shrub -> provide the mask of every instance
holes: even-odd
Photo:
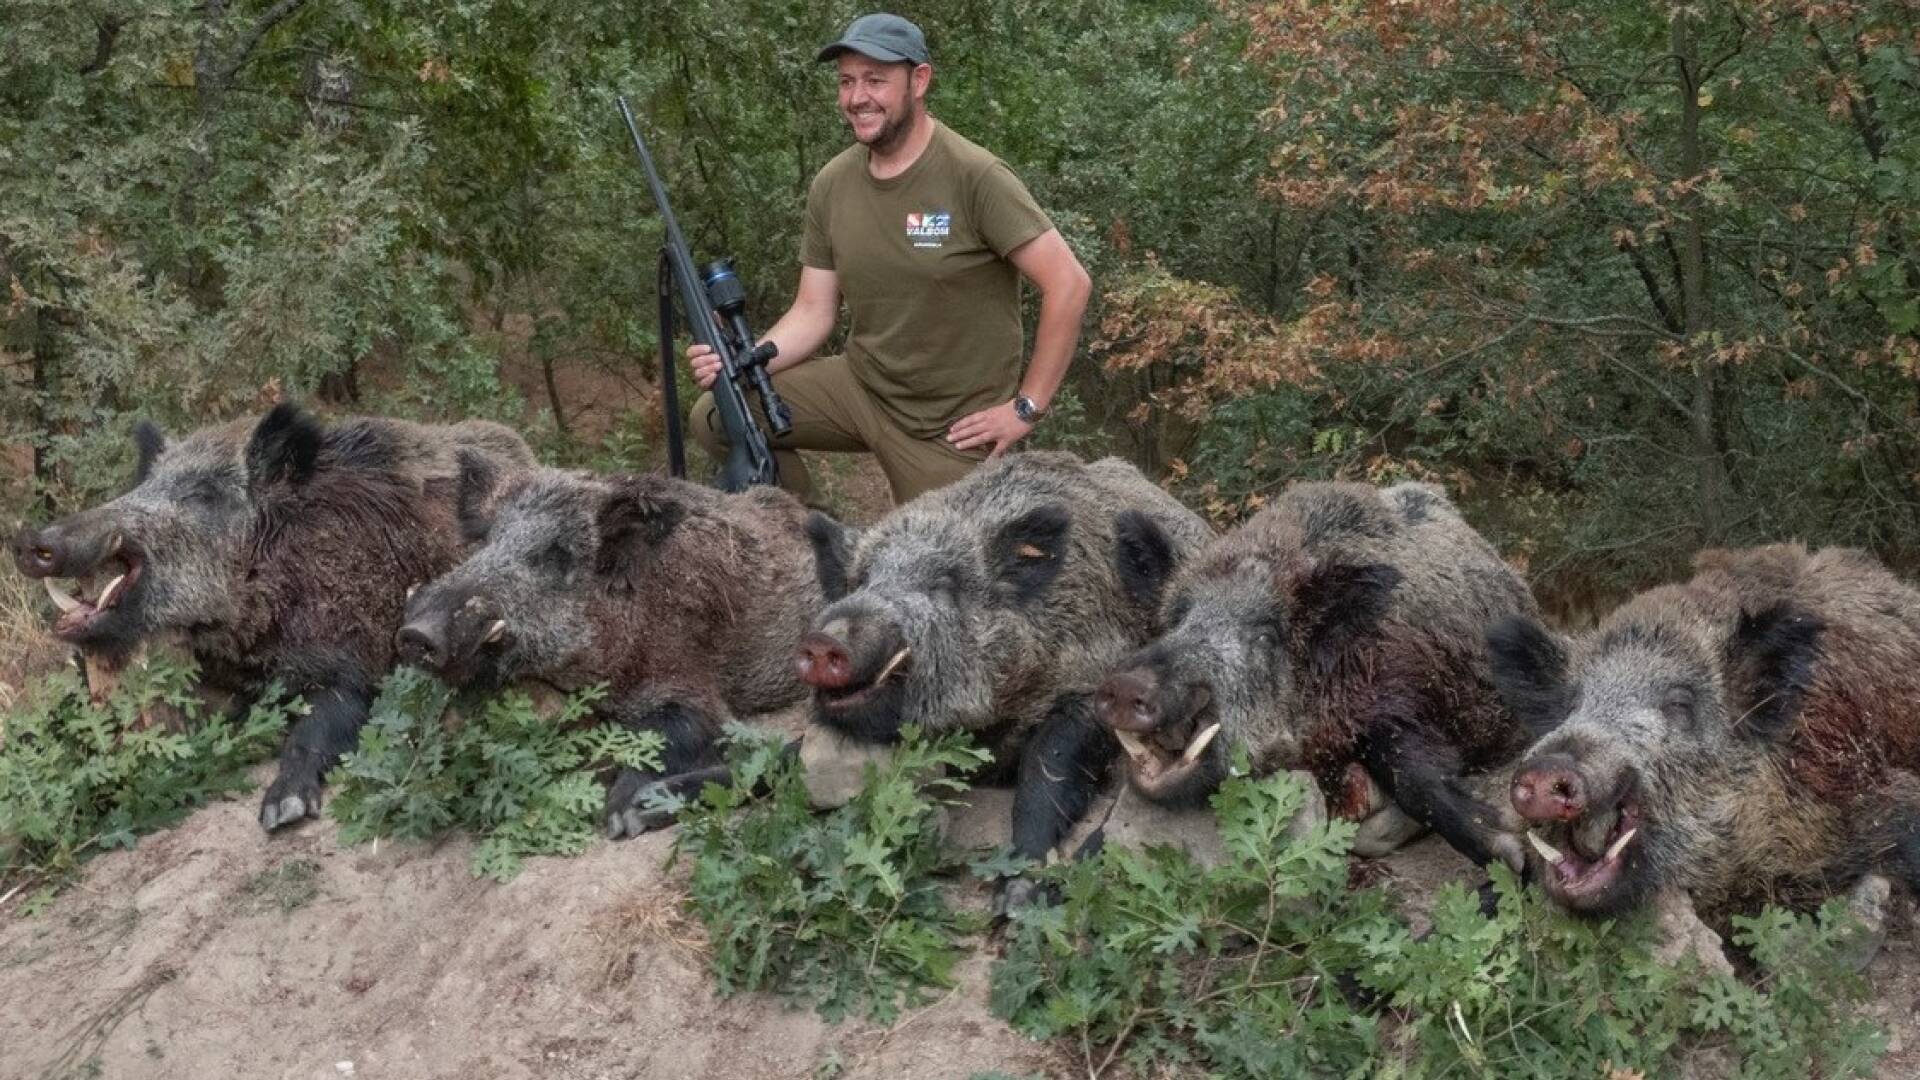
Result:
[[[453,691],[416,669],[400,668],[384,682],[355,751],[345,756],[329,778],[336,790],[329,806],[344,842],[356,843],[382,837],[422,842],[461,828],[480,837],[471,862],[474,874],[505,883],[519,874],[526,855],[579,854],[596,836],[604,795],[595,773],[605,763],[652,770],[659,767],[660,737],[607,724],[585,724],[590,708],[605,692],[597,687],[571,696],[555,715],[546,715],[526,693],[510,690],[488,701],[456,701]]]
[[[798,757],[785,752],[779,735],[738,727],[731,729],[728,757],[734,775],[730,786],[710,785],[681,817],[675,851],[693,860],[688,906],[707,928],[712,966],[720,994],[769,989],[811,1005],[832,1021],[858,1009],[884,1024],[921,999],[922,987],[950,985],[962,937],[979,929],[979,918],[954,910],[942,892],[940,875],[955,868],[942,852],[939,823],[942,799],[963,787],[958,777],[977,768],[986,757],[955,734],[924,740],[912,727],[888,764],[870,770],[862,793],[845,807],[818,816],[809,808]]]
[[[300,710],[273,687],[243,714],[228,721],[210,719],[195,687],[196,669],[188,662],[157,659],[132,663],[105,704],[94,704],[76,672],[62,670],[46,679],[5,717],[0,757],[0,891],[40,882],[32,907],[44,904],[86,858],[108,849],[133,847],[139,836],[176,823],[193,810],[218,798],[250,789],[246,768],[270,754],[292,713]],[[159,709],[177,710],[180,723],[144,726],[143,719]]]
[[[1810,919],[1774,909],[1735,925],[1762,974],[1755,984],[1653,961],[1651,920],[1591,921],[1564,916],[1501,867],[1494,870],[1495,911],[1485,915],[1477,898],[1456,882],[1439,893],[1429,933],[1416,937],[1379,888],[1348,890],[1345,857],[1354,826],[1334,820],[1292,840],[1284,832],[1305,794],[1296,780],[1280,777],[1226,783],[1214,802],[1230,859],[1204,871],[1172,849],[1108,850],[1091,860],[1044,871],[1063,891],[1059,906],[1019,913],[992,981],[993,1010],[1033,1038],[1069,1038],[1081,1047],[1091,1076],[1121,1061],[1144,1075],[1182,1064],[1225,1076],[1591,1077],[1671,1074],[1687,1054],[1732,1049],[1742,1076],[1862,1075],[1869,1071],[1883,1041],[1855,1008],[1865,997],[1864,982],[1846,970],[1851,927],[1839,902]]]

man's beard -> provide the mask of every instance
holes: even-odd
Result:
[[[865,140],[870,152],[885,155],[898,148],[904,141],[912,126],[914,117],[913,111],[910,106],[902,115],[885,119],[881,128],[871,140]],[[882,117],[887,115],[882,110]]]

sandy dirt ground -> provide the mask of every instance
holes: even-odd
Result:
[[[35,918],[21,917],[17,897],[0,918],[0,1077],[25,1078],[559,1078],[565,1080],[701,1077],[969,1077],[992,1069],[1018,1076],[1086,1076],[1067,1049],[1029,1042],[990,1015],[985,1004],[990,947],[966,962],[959,986],[886,1028],[854,1020],[835,1026],[762,994],[717,1001],[705,972],[699,929],[676,914],[677,871],[666,866],[671,834],[596,846],[577,859],[533,859],[522,876],[504,887],[470,877],[468,843],[342,847],[329,820],[272,839],[260,834],[250,799],[207,807],[181,826],[91,863],[80,882]],[[1903,924],[1870,970],[1877,996],[1874,1013],[1895,1035],[1881,1077],[1919,1076],[1920,947]],[[1375,867],[1417,908],[1444,882],[1470,869],[1448,849],[1429,838]],[[967,843],[1005,835],[1007,795],[984,791],[954,821],[951,835]],[[984,887],[968,884],[964,903],[985,903]]]

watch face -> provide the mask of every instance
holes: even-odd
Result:
[[[1031,424],[1037,419],[1039,412],[1032,400],[1024,396],[1017,396],[1012,403],[1017,417],[1023,422]]]

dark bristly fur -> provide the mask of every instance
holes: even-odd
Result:
[[[822,601],[802,504],[775,488],[757,488],[735,496],[659,476],[604,476],[542,469],[507,487],[488,516],[469,515],[468,527],[485,533],[487,541],[462,564],[417,592],[408,605],[402,648],[408,635],[442,678],[457,684],[491,685],[536,678],[568,691],[602,683],[609,691],[597,708],[602,718],[666,737],[664,769],[658,774],[624,771],[609,792],[605,823],[615,838],[667,823],[645,806],[653,783],[711,766],[721,724],[790,705],[804,696],[791,660],[794,644]],[[486,641],[495,624],[504,624],[496,641]]]
[[[64,553],[45,576],[88,577],[114,566],[116,558],[138,560],[141,574],[112,609],[69,639],[82,649],[120,662],[142,642],[164,633],[183,633],[209,684],[250,693],[273,679],[305,698],[311,710],[288,734],[278,775],[265,795],[260,819],[268,829],[319,812],[321,777],[355,741],[374,687],[393,662],[393,641],[407,588],[452,567],[463,551],[455,503],[486,496],[461,490],[458,455],[485,461],[489,479],[530,468],[533,456],[516,434],[498,425],[475,421],[435,427],[377,418],[352,418],[328,425],[288,403],[255,420],[237,420],[170,441],[147,423],[135,431],[139,462],[132,491],[32,534],[27,541]]]
[[[1590,805],[1572,828],[1630,804],[1640,823],[1612,884],[1595,895],[1555,896],[1578,911],[1614,914],[1669,888],[1683,890],[1710,911],[1775,896],[1825,895],[1876,869],[1920,886],[1912,855],[1920,845],[1920,594],[1861,551],[1775,546],[1701,553],[1691,581],[1652,589],[1623,605],[1580,641],[1559,644],[1537,627],[1506,627],[1495,642],[1503,691],[1524,711],[1538,713],[1544,735],[1528,753],[1521,774],[1538,762],[1572,762]]]
[[[1103,696],[1109,722],[1133,725],[1143,740],[1162,735],[1160,762],[1137,763],[1131,778],[1142,794],[1172,806],[1202,805],[1224,778],[1233,753],[1245,751],[1257,772],[1302,768],[1314,774],[1336,809],[1343,808],[1353,766],[1363,764],[1400,808],[1478,861],[1497,855],[1517,862],[1512,836],[1495,829],[1492,812],[1469,793],[1462,774],[1511,759],[1524,740],[1492,689],[1483,640],[1490,621],[1537,610],[1522,581],[1459,515],[1442,491],[1409,483],[1383,490],[1355,483],[1295,484],[1243,526],[1218,539],[1177,571],[1151,555],[1150,536],[1137,535],[1116,556],[1142,593],[1162,595],[1162,636],[1120,665]],[[1166,768],[1180,749],[1216,721],[1221,731],[1189,769]]]

